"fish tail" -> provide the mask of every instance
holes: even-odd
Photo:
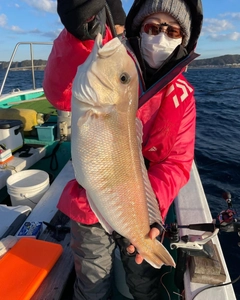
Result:
[[[168,251],[163,245],[163,244],[158,241],[159,240],[154,239],[149,241],[151,251],[147,251],[144,253],[139,252],[147,262],[156,268],[161,268],[163,264],[170,266],[176,267],[175,261],[174,261],[172,257]]]

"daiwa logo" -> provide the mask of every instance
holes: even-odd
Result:
[[[189,93],[193,92],[193,89],[184,81],[180,79],[178,79],[176,83],[171,85],[168,90],[166,94],[166,96],[168,96],[172,93],[174,93],[173,98],[172,98],[176,109],[180,104],[181,102],[185,102],[183,101],[188,97]],[[181,94],[178,90],[178,94],[177,96],[175,86],[182,90],[182,92]]]

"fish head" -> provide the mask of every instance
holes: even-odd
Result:
[[[102,37],[99,33],[95,40],[94,47],[85,62],[79,66],[74,81],[72,90],[73,96],[79,100],[84,105],[90,106],[95,109],[106,109],[110,110],[114,108],[123,111],[128,110],[130,105],[136,112],[138,104],[138,76],[136,66],[133,60],[129,55],[125,47],[117,37],[102,45]]]

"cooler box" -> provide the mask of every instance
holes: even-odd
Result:
[[[17,150],[23,146],[23,130],[22,132],[23,125],[22,121],[18,120],[4,120],[0,119],[0,144],[3,145],[6,149],[10,149],[13,152]]]
[[[0,205],[0,239],[1,239],[9,235],[15,235],[22,225],[32,210],[29,206],[23,205],[15,206],[11,206],[3,205],[4,204]]]

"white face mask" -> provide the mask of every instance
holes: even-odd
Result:
[[[182,42],[182,38],[174,39],[169,37],[163,32],[161,32],[157,35],[150,35],[144,32],[140,34],[141,38],[141,46],[143,58],[146,60],[150,67],[155,68],[159,68],[162,63],[170,56],[177,46],[181,44]]]

